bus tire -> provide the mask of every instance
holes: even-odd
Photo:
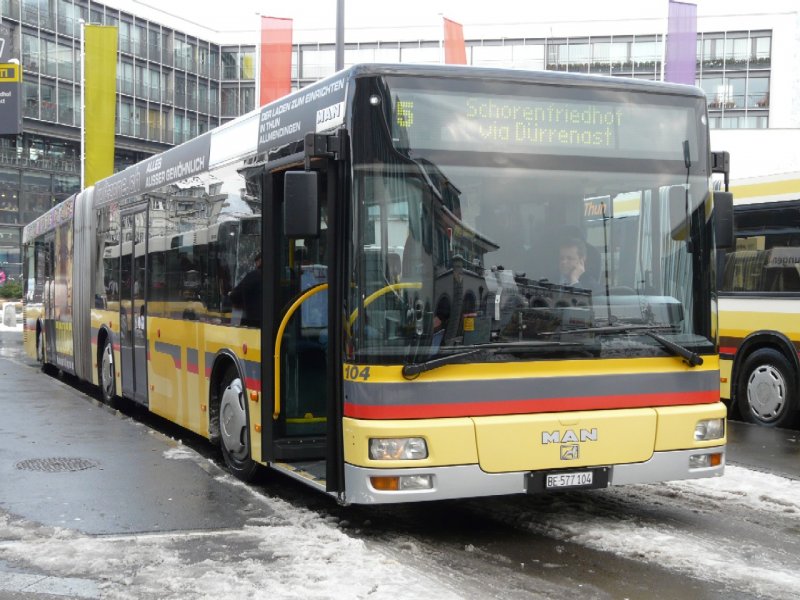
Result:
[[[737,402],[740,414],[745,421],[768,427],[790,427],[796,420],[796,382],[790,363],[780,351],[769,348],[761,348],[749,355],[743,363],[737,391]]]
[[[98,381],[100,386],[103,402],[113,407],[116,397],[116,389],[115,368],[112,343],[110,339],[106,339],[100,358],[98,366]]]
[[[38,329],[36,337],[36,355],[37,361],[42,369],[43,367],[44,369],[45,361],[44,334],[42,330]]]
[[[227,370],[221,382],[219,393],[220,400],[219,417],[220,447],[226,464],[231,473],[240,480],[247,482],[252,481],[259,470],[259,466],[251,457],[251,448],[249,426],[249,416],[247,402],[242,381],[235,366],[231,365]]]

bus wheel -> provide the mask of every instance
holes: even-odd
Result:
[[[40,366],[44,367],[45,359],[44,338],[44,334],[41,330],[37,332],[36,345],[36,354],[37,360]]]
[[[786,427],[792,425],[796,418],[795,405],[796,392],[793,372],[788,360],[778,351],[764,347],[748,356],[742,366],[742,371],[737,392],[739,410],[743,419],[749,422],[769,427]]]
[[[106,340],[104,345],[99,367],[99,375],[98,379],[100,384],[103,401],[107,404],[112,405],[116,396],[115,369],[113,354],[113,347],[110,340]]]
[[[242,382],[235,367],[231,366],[227,371],[220,387],[219,427],[222,453],[226,464],[230,471],[239,479],[243,481],[251,481],[255,476],[258,470],[258,465],[251,457],[251,449],[248,419],[248,410]]]

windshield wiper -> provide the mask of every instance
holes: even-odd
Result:
[[[449,364],[457,362],[461,359],[478,353],[479,349],[474,349],[466,352],[462,352],[439,357],[427,360],[420,363],[413,363],[405,364],[402,369],[402,374],[404,378],[411,378],[427,371]]]
[[[583,347],[582,343],[572,343],[549,341],[524,341],[522,342],[498,342],[474,345],[467,351],[441,356],[417,363],[411,363],[403,365],[402,374],[405,378],[411,378],[425,372],[450,364],[458,362],[462,359],[486,351],[530,352],[538,350],[544,350]]]
[[[613,333],[640,332],[648,336],[656,341],[675,355],[684,359],[690,367],[699,366],[703,364],[703,359],[696,353],[659,335],[656,331],[673,330],[671,326],[663,325],[659,326],[643,325],[613,325],[609,326],[603,326],[564,330],[559,332],[561,335],[577,333]]]

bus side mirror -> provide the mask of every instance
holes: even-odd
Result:
[[[729,250],[734,248],[735,241],[734,232],[733,199],[733,194],[729,192],[714,191],[713,195],[714,203],[714,229],[716,245],[717,249]]]
[[[318,186],[317,173],[313,171],[287,171],[284,177],[284,233],[289,238],[313,238],[318,237],[320,230],[320,214],[318,200]]]

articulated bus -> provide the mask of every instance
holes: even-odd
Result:
[[[220,445],[228,469],[245,481],[265,466],[287,474],[345,503],[391,503],[546,491],[717,476],[724,472],[727,408],[720,402],[714,255],[722,196],[712,191],[706,107],[702,91],[688,86],[558,73],[455,67],[451,66],[356,65],[99,182],[24,228],[26,282],[25,344],[31,356],[98,386],[109,403],[121,396]],[[593,283],[559,284],[559,245],[568,239],[582,250],[577,261]]]
[[[800,172],[746,179],[733,183],[735,248],[726,253],[720,253],[719,283],[721,395],[744,420],[766,426],[787,427],[796,424],[799,410],[798,385],[800,381],[800,206]]]

